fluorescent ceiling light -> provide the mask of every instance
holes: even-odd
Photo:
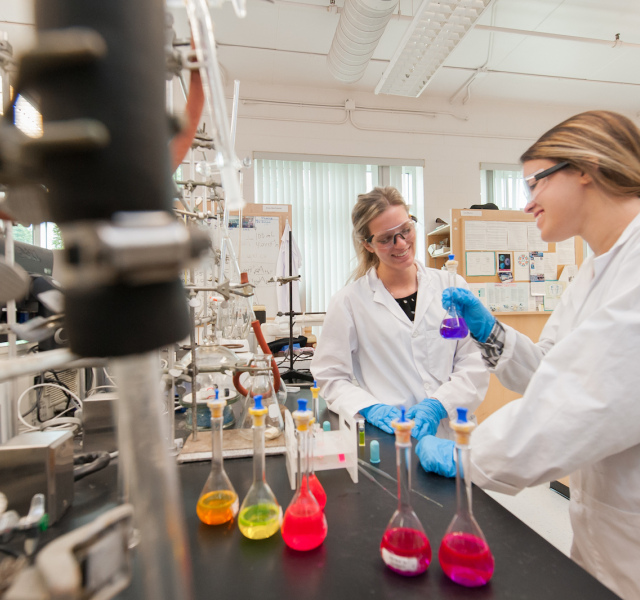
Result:
[[[389,65],[375,89],[375,94],[391,94],[412,97],[418,97],[451,52],[474,24],[492,0],[423,0]]]

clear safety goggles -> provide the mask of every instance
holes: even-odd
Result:
[[[525,183],[524,188],[525,194],[527,199],[527,203],[530,203],[535,197],[540,190],[538,182],[557,172],[567,167],[571,164],[565,160],[549,168],[537,172],[523,178]]]
[[[398,236],[409,243],[415,239],[417,218],[411,215],[410,218],[405,222],[395,227],[368,237],[364,241],[375,248],[382,249],[390,248],[396,244]]]

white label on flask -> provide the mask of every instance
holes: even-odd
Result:
[[[382,550],[382,556],[385,563],[396,570],[412,573],[418,571],[419,565],[418,559],[414,557],[403,557],[397,555],[384,548]]]
[[[268,410],[269,417],[273,419],[277,419],[280,413],[279,406],[275,403],[273,403],[269,405]]]
[[[236,499],[232,505],[231,507],[231,511],[234,517],[236,516],[239,510],[239,501],[237,497]]]

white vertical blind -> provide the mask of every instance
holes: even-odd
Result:
[[[355,253],[351,237],[351,211],[359,194],[367,192],[367,173],[369,173],[370,188],[378,184],[377,169],[365,164],[349,164],[257,159],[255,163],[255,186],[257,203],[277,204],[291,204],[293,217],[292,231],[302,253],[301,282],[301,304],[304,311],[311,312],[325,311],[332,295],[345,285],[356,263]]]

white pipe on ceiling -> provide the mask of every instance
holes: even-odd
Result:
[[[640,48],[640,43],[631,43],[622,41],[617,37],[611,40],[575,36],[528,30],[523,30],[487,25],[476,24],[474,29],[500,33],[515,34],[524,36],[539,37],[577,42],[590,43],[604,45],[614,48],[631,47]]]
[[[369,61],[398,3],[398,0],[345,0],[333,41],[327,57],[327,64],[330,72],[337,80],[349,83],[354,83],[362,77]]]

